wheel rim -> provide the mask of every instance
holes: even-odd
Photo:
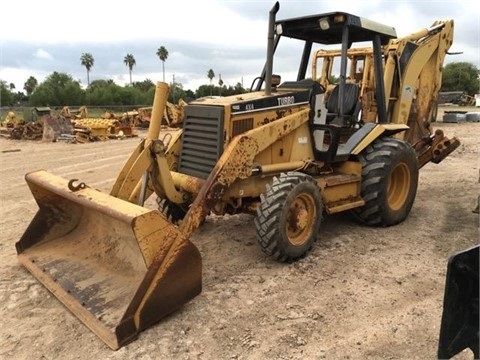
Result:
[[[409,167],[404,163],[399,163],[393,170],[390,176],[389,181],[387,193],[388,199],[388,204],[390,208],[394,210],[398,210],[402,208],[408,196],[410,187],[410,183],[411,179]]]
[[[303,193],[297,196],[291,204],[287,212],[286,225],[286,232],[289,240],[293,245],[298,246],[307,242],[311,235],[313,224],[317,215],[316,212],[315,200],[311,195]]]

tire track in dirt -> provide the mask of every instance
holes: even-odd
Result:
[[[0,180],[0,187],[9,189],[8,196],[4,191],[0,196],[0,202],[5,210],[0,222],[0,226],[4,226],[15,219],[19,213],[33,215],[37,207],[29,189],[23,177],[26,173],[40,169],[45,169],[54,174],[67,179],[76,178],[92,187],[99,188],[103,191],[107,191],[114,182],[121,168],[139,142],[139,138],[133,138],[120,141],[113,141],[79,144],[55,143],[51,144],[23,141],[16,141],[13,147],[22,151],[2,154],[0,163],[2,167],[2,176]],[[1,139],[0,144],[1,150],[11,145],[8,140]],[[31,155],[25,157],[25,152]],[[60,156],[51,156],[57,154]]]

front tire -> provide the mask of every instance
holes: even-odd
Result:
[[[175,203],[165,198],[157,197],[158,210],[161,212],[168,221],[176,225],[179,225],[185,216],[187,212],[181,207]]]
[[[363,207],[353,210],[355,217],[362,222],[368,225],[381,226],[389,226],[397,224],[405,220],[411,209],[415,198],[418,185],[418,161],[414,150],[407,142],[392,138],[386,137],[377,139],[362,152],[359,156],[362,167],[362,185],[361,194],[366,203]]]
[[[254,221],[260,246],[265,254],[279,261],[290,262],[304,256],[311,249],[319,231],[322,219],[323,206],[319,188],[315,180],[311,176],[296,172],[281,173],[280,177],[274,177],[271,185],[267,185],[266,193],[261,195],[261,203],[257,210],[257,215]]]

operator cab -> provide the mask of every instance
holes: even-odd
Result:
[[[267,62],[254,90],[260,91],[264,80],[266,94],[270,92],[274,56],[281,38],[284,37],[298,40],[304,43],[296,81],[299,87],[308,86],[311,90],[312,97],[316,97],[311,103],[316,114],[311,118],[311,128],[314,135],[315,143],[320,142],[326,133],[333,139],[339,139],[342,128],[360,128],[363,124],[359,123],[359,114],[361,107],[358,84],[352,83],[347,83],[347,73],[348,51],[354,43],[362,43],[369,42],[373,49],[374,76],[377,84],[375,94],[378,114],[377,123],[387,123],[386,101],[384,90],[382,46],[397,37],[395,28],[344,12],[333,12],[275,21],[275,15],[279,7],[278,1],[270,12],[270,18],[273,34],[269,34],[269,43],[267,49]],[[313,44],[341,46],[340,67],[340,75],[338,83],[332,90],[325,102],[324,96],[326,89],[321,85],[321,91],[318,86],[308,85],[317,81],[305,81]],[[344,160],[343,153],[348,156],[348,147],[338,153],[336,147],[327,151],[316,145],[314,150],[316,159],[329,161]],[[278,86],[278,88],[291,87],[293,82],[289,81]],[[327,116],[319,116],[318,111],[325,111]],[[326,103],[321,106],[314,102],[321,101]]]

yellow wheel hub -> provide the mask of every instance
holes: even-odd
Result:
[[[398,210],[402,208],[406,201],[409,193],[411,178],[410,170],[406,163],[399,163],[393,170],[390,176],[387,191],[387,197],[389,206],[393,210]]]
[[[287,215],[287,235],[290,242],[294,245],[298,246],[308,241],[311,234],[313,225],[317,216],[314,198],[310,194],[303,193],[296,197],[290,206]]]

